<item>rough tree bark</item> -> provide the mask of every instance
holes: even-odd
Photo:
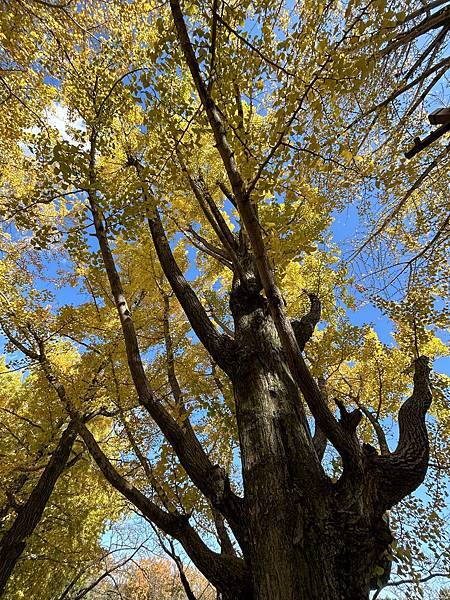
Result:
[[[427,358],[421,357],[415,364],[414,393],[401,409],[399,418],[400,438],[397,450],[393,454],[380,456],[358,442],[355,431],[362,415],[357,409],[349,413],[342,405],[340,421],[336,423],[347,448],[354,448],[354,454],[343,451],[344,473],[336,484],[326,477],[321,464],[326,436],[319,427],[312,438],[301,405],[301,391],[292,374],[267,299],[263,295],[256,264],[251,254],[240,248],[241,271],[245,271],[244,283],[237,274],[230,298],[230,307],[235,323],[235,347],[231,357],[227,352],[226,370],[233,384],[243,466],[246,523],[248,544],[243,550],[244,559],[251,569],[253,588],[244,597],[262,600],[275,599],[366,599],[378,571],[386,566],[385,554],[393,538],[383,517],[386,510],[416,488],[425,477],[428,454],[425,414],[431,400],[428,378]],[[157,212],[150,222],[151,233],[164,271],[188,317],[190,313],[166,237]],[[311,294],[311,311],[301,319],[292,323],[299,347],[303,349],[320,318],[320,302]],[[222,592],[233,599],[241,596],[226,589]]]
[[[236,286],[231,297],[231,306],[235,322],[236,339],[239,349],[236,369],[232,376],[241,446],[250,543],[249,562],[252,566],[254,599],[263,600],[275,599],[310,600],[319,599],[342,600],[347,599],[366,600],[378,570],[387,565],[384,556],[393,538],[383,517],[386,510],[416,488],[424,478],[428,456],[428,447],[424,417],[431,400],[429,385],[427,359],[423,357],[417,360],[415,366],[414,392],[402,407],[399,418],[400,438],[397,450],[389,456],[379,456],[359,447],[358,455],[345,465],[342,477],[335,485],[317,468],[318,458],[314,459],[315,446],[296,407],[300,402],[300,392],[287,367],[287,362],[268,305],[255,283],[253,291]],[[360,417],[358,413],[348,413],[342,407],[341,424],[351,438]],[[303,330],[297,325],[299,341],[307,335],[309,321],[305,317]],[[314,299],[310,317],[317,308]],[[311,457],[303,449],[308,447]]]

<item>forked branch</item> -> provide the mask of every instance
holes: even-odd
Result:
[[[232,189],[243,225],[250,241],[253,255],[277,331],[286,353],[290,369],[312,413],[321,428],[345,460],[351,460],[359,454],[359,448],[355,444],[353,439],[337,421],[323,399],[317,385],[301,355],[297,341],[284,307],[284,299],[276,283],[274,273],[268,257],[255,207],[251,199],[237,165],[233,151],[229,143],[220,111],[206,88],[187,30],[179,0],[169,0],[175,26],[182,51],[187,65],[191,73],[198,94],[207,116],[220,155]]]
[[[241,533],[239,523],[242,515],[240,507],[242,500],[232,492],[228,477],[217,465],[213,465],[186,419],[183,427],[168,412],[150,386],[144,368],[132,315],[127,303],[120,276],[116,266],[97,201],[95,186],[95,131],[91,136],[90,171],[91,187],[88,191],[89,205],[93,216],[95,231],[104,265],[121,323],[129,369],[140,403],[153,418],[172,447],[180,462],[195,485],[227,518],[238,539]],[[213,344],[221,338],[207,317],[201,321],[202,325],[207,324],[214,332]],[[196,306],[205,312],[192,290]],[[183,283],[176,277],[176,281],[184,290]],[[174,260],[166,239],[170,255]],[[176,265],[180,275],[184,278]]]

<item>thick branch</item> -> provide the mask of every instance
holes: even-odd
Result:
[[[174,257],[165,233],[159,214],[156,210],[154,215],[148,220],[151,234],[159,260],[165,275],[184,311],[195,333],[218,365],[226,372],[230,370],[234,354],[234,341],[225,334],[220,334],[213,325],[199,299],[185,278]]]
[[[77,424],[79,432],[89,451],[108,482],[137,508],[142,514],[163,531],[180,542],[187,553],[199,569],[212,584],[222,589],[235,589],[239,594],[248,587],[248,575],[244,560],[235,557],[223,556],[214,552],[207,547],[195,531],[189,524],[186,516],[166,512],[146,497],[117,471],[100,448],[94,437],[87,427],[79,421]]]
[[[352,460],[359,452],[352,439],[336,420],[324,401],[316,384],[303,359],[291,325],[284,308],[284,300],[275,280],[262,236],[255,208],[246,190],[226,134],[220,112],[206,89],[189,37],[179,1],[170,0],[171,9],[180,44],[199,96],[208,118],[225,169],[227,173],[243,224],[250,240],[254,258],[280,339],[285,350],[290,369],[312,413],[325,433],[344,459]]]
[[[145,407],[155,421],[170,444],[193,483],[225,514],[238,538],[240,529],[237,525],[241,517],[240,499],[232,493],[228,478],[217,465],[212,464],[190,426],[185,422],[182,427],[167,411],[155,395],[148,382],[142,361],[132,315],[128,307],[122,285],[109,244],[101,216],[97,206],[95,193],[91,188],[88,192],[91,211],[93,215],[96,234],[100,247],[102,257],[121,323],[129,368],[138,396],[140,404]],[[208,318],[206,317],[217,338],[225,338],[216,333]],[[95,173],[92,166],[91,180],[95,182]]]
[[[93,436],[75,410],[67,394],[64,386],[54,372],[45,352],[44,343],[36,336],[40,352],[36,355],[47,379],[71,417],[73,425],[69,426],[65,433],[70,431],[73,439],[66,457],[61,467],[59,458],[56,462],[52,459],[42,475],[37,487],[37,502],[33,491],[29,500],[20,511],[18,517],[25,511],[34,497],[32,519],[27,516],[27,523],[18,525],[18,535],[12,527],[12,544],[5,535],[0,546],[0,559],[4,551],[5,575],[4,585],[25,546],[20,536],[24,530],[26,538],[29,527],[33,531],[41,516],[56,481],[65,466],[74,440],[78,432],[106,479],[149,519],[169,535],[178,539],[197,566],[214,585],[225,587],[229,579],[239,592],[247,587],[248,576],[244,562],[240,559],[234,559],[234,564],[230,564],[230,557],[222,557],[208,548],[182,515],[166,512],[147,498],[116,471],[99,446]],[[191,427],[184,432],[154,397],[148,385],[141,360],[133,323],[125,301],[123,311],[125,319],[130,318],[130,328],[124,330],[124,335],[131,330],[133,335],[137,353],[136,359],[142,370],[142,378],[147,388],[140,390],[146,394],[143,404],[162,421],[161,430],[168,429],[167,438],[176,452],[178,448],[181,454],[180,462],[189,466],[194,484],[196,478],[199,482],[199,489],[207,490],[207,497],[226,514],[230,514],[230,523],[236,525],[232,518],[236,515],[241,515],[240,499],[235,496],[230,488],[228,479],[223,471],[216,465],[212,465],[204,452]],[[108,251],[108,264],[113,266],[115,276],[114,280],[120,287],[119,299],[124,298],[120,280],[103,228],[102,246]],[[100,217],[97,211],[94,218],[96,223],[96,232]],[[50,468],[50,479],[44,477]],[[239,527],[235,526],[238,534],[240,533]],[[0,576],[4,574],[0,566]],[[138,373],[137,382],[141,382]]]
[[[233,152],[228,142],[220,113],[208,91],[201,75],[198,63],[193,50],[186,27],[180,5],[179,0],[171,0],[170,4],[174,22],[182,50],[187,64],[193,79],[202,104],[207,114],[216,142],[218,150],[221,156],[230,182],[235,196],[242,196],[244,193],[244,183],[236,165]]]
[[[409,30],[400,34],[390,42],[382,52],[383,56],[395,50],[400,47],[409,43],[413,40],[418,38],[431,30],[447,26],[450,22],[450,7],[447,6],[425,18]]]
[[[185,278],[174,257],[165,233],[163,225],[157,207],[148,218],[148,222],[152,238],[161,266],[170,285],[185,313],[194,331],[211,356],[224,371],[229,372],[233,361],[235,346],[234,340],[225,334],[218,333],[196,294]],[[134,166],[142,186],[142,192],[146,200],[152,205],[152,198],[150,198],[148,185],[142,179],[140,162],[133,157],[129,157],[129,165]]]
[[[425,419],[426,414],[431,404],[432,398],[429,377],[430,372],[429,361],[427,357],[422,356],[414,362],[414,383],[412,395],[404,402],[399,412],[399,440],[396,450],[388,456],[373,456],[372,460],[379,482],[379,487],[378,491],[383,511],[388,509],[416,489],[423,481],[427,472],[429,457],[429,443]]]
[[[222,554],[227,554],[232,556],[236,556],[236,552],[229,536],[225,525],[225,521],[221,513],[212,507],[212,512],[217,534],[220,544]]]
[[[423,139],[417,138],[414,139],[414,144],[412,148],[404,153],[406,158],[410,159],[412,158],[444,135],[450,131],[450,123],[442,125],[436,129],[431,133],[424,138]]]
[[[424,3],[426,2],[421,3],[421,7],[406,16],[404,22],[402,23],[406,23],[424,14],[430,15],[431,11],[432,10],[444,4],[447,4],[448,0],[434,0],[429,3]]]

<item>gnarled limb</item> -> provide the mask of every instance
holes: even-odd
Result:
[[[429,456],[429,443],[425,419],[426,414],[431,404],[432,398],[429,376],[430,372],[429,359],[422,355],[414,361],[414,380],[413,393],[401,406],[398,419],[399,427],[399,440],[396,450],[387,456],[373,456],[371,461],[376,473],[378,486],[379,505],[383,513],[416,489],[424,480],[428,466]]]

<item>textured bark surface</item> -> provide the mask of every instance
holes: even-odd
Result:
[[[399,412],[399,443],[391,453],[378,419],[365,406],[348,407],[327,397],[326,380],[316,379],[303,352],[321,318],[321,299],[304,289],[310,300],[309,313],[291,321],[258,217],[258,200],[254,193],[259,180],[301,107],[301,103],[283,128],[276,143],[251,174],[240,172],[227,119],[214,92],[214,77],[206,82],[204,65],[199,62],[189,36],[190,18],[185,18],[180,0],[169,0],[181,72],[192,79],[206,123],[215,142],[220,168],[228,183],[216,182],[236,210],[240,231],[232,232],[201,171],[191,173],[176,150],[174,159],[216,239],[204,239],[193,226],[188,226],[189,242],[233,271],[229,306],[235,328],[211,317],[172,253],[172,240],[164,231],[171,201],[153,198],[145,162],[152,160],[145,151],[140,158],[129,155],[126,162],[141,188],[144,210],[141,226],[148,227],[158,260],[170,288],[212,364],[232,383],[242,465],[244,494],[240,496],[232,486],[231,477],[220,464],[215,464],[190,418],[176,372],[176,353],[170,332],[170,298],[164,295],[164,337],[168,385],[176,407],[176,411],[152,389],[122,277],[123,270],[115,263],[113,233],[106,226],[101,186],[97,185],[96,155],[106,97],[99,105],[93,100],[96,118],[87,128],[89,143],[87,183],[83,181],[105,273],[118,314],[129,372],[138,402],[158,429],[212,515],[221,549],[212,550],[200,536],[182,502],[169,501],[152,471],[147,449],[141,449],[121,412],[125,433],[154,494],[147,495],[119,471],[87,427],[86,415],[79,414],[73,402],[45,354],[45,342],[33,331],[39,352],[27,347],[0,321],[4,333],[20,352],[37,363],[72,420],[35,489],[0,543],[0,592],[43,513],[44,507],[69,455],[76,431],[107,481],[162,532],[178,541],[194,564],[215,587],[221,600],[368,600],[369,592],[390,576],[387,552],[392,539],[385,513],[419,486],[427,473],[429,448],[425,417],[431,402],[428,360],[424,357],[415,359],[413,392]],[[342,473],[336,482],[327,476],[321,462],[329,443],[341,458]],[[378,437],[380,451],[358,440],[357,426],[365,414]],[[193,597],[181,565],[177,563],[187,595]],[[213,30],[222,22],[213,6]],[[308,419],[315,421],[312,437]]]
[[[300,402],[300,392],[289,370],[266,299],[261,295],[255,281],[253,289],[236,285],[230,301],[235,322],[236,340],[239,347],[237,366],[232,377],[236,403],[236,412],[242,455],[245,492],[250,538],[249,561],[252,566],[253,598],[259,600],[280,599],[305,600],[326,599],[341,600],[353,598],[359,600],[367,599],[374,569],[381,565],[384,553],[392,539],[388,528],[373,503],[370,465],[363,453],[336,486],[327,478],[320,464],[324,448],[313,442],[303,413],[297,409]],[[368,468],[361,481],[361,469]]]
[[[176,421],[150,387],[143,364],[132,314],[128,307],[120,277],[96,203],[95,192],[89,192],[97,237],[120,319],[130,371],[139,400],[167,439],[191,480],[211,505],[221,549],[220,553],[210,549],[191,524],[189,515],[149,498],[122,475],[109,460],[76,410],[45,354],[45,344],[37,338],[39,353],[16,344],[21,351],[38,361],[48,382],[70,414],[73,424],[63,436],[73,438],[76,430],[107,480],[150,521],[181,544],[191,560],[226,600],[368,600],[370,590],[389,577],[386,554],[392,539],[384,514],[395,504],[418,487],[426,475],[429,451],[425,417],[431,402],[428,361],[424,356],[416,360],[412,396],[405,401],[399,413],[399,444],[393,453],[384,446],[381,453],[359,442],[356,431],[363,412],[340,405],[340,419],[336,418],[328,401],[324,381],[315,381],[302,358],[308,379],[300,385],[301,372],[294,368],[279,330],[280,325],[263,288],[259,270],[244,234],[240,235],[237,246],[240,269],[234,276],[229,306],[235,324],[232,335],[219,334],[175,262],[159,214],[150,219],[150,228],[163,270],[194,331],[230,379],[233,388],[243,470],[244,496],[240,497],[232,489],[227,473],[218,465],[212,464],[187,417],[182,425]],[[21,516],[2,540],[4,582],[8,577],[27,539],[38,522],[53,487],[49,486],[39,502],[34,491]],[[292,324],[299,353],[310,338],[320,317],[320,301],[310,294],[311,312]],[[341,455],[343,470],[337,482],[330,480],[321,463],[326,444],[331,442]],[[169,384],[179,408],[183,406],[182,390],[176,379],[168,320],[165,329]],[[55,481],[70,451],[66,441],[43,473]],[[314,396],[311,411],[321,404],[315,416],[315,433],[312,437],[303,403],[306,391]],[[135,451],[145,470],[145,456]],[[238,552],[227,533],[231,529]]]

